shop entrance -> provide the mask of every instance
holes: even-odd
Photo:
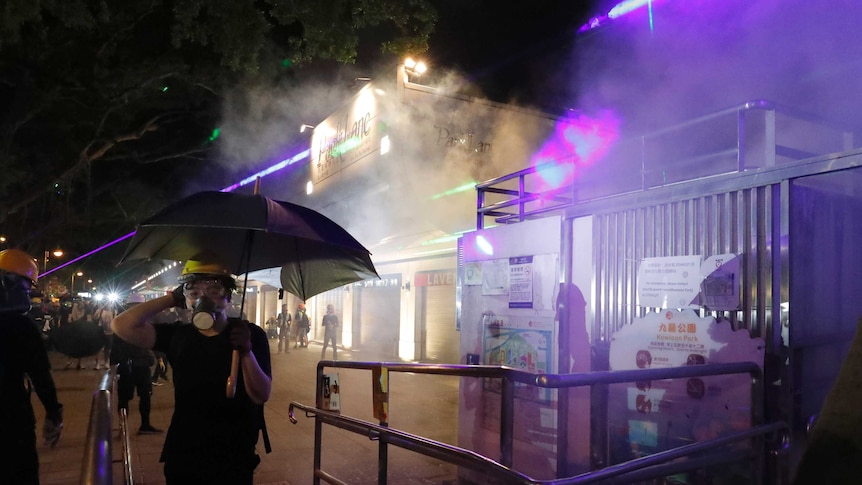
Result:
[[[376,361],[395,360],[397,356],[397,345],[400,329],[400,290],[401,278],[399,274],[397,277],[381,276],[381,280],[373,280],[369,286],[357,286],[356,296],[354,300],[354,315],[358,315],[358,320],[353,323],[354,339],[353,351],[357,352],[357,358],[366,361]]]

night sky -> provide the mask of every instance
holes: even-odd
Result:
[[[572,98],[572,84],[564,81],[572,77],[574,66],[571,60],[576,31],[594,12],[596,1],[556,0],[542,2],[434,0],[439,16],[437,27],[430,41],[429,61],[433,65],[459,70],[470,80],[479,86],[487,97],[495,101],[506,102],[515,100],[542,107],[563,108]]]

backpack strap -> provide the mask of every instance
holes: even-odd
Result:
[[[271,453],[272,450],[266,426],[264,414],[264,406],[259,404],[259,409],[260,427],[264,443],[264,447],[267,454]]]

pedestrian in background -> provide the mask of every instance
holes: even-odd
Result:
[[[278,321],[276,316],[270,316],[270,318],[266,321],[265,326],[265,330],[269,339],[278,339]]]
[[[58,402],[56,388],[51,375],[49,359],[41,338],[41,332],[26,314],[31,307],[30,293],[38,277],[38,268],[30,255],[17,249],[10,249],[0,252],[0,415],[3,419],[2,432],[3,447],[0,453],[0,469],[3,475],[2,484],[39,485],[39,460],[35,430],[36,422],[30,394],[33,388],[44,407],[46,415],[42,430],[44,441],[53,448],[58,444],[63,427],[62,405]]]
[[[296,328],[296,342],[294,347],[307,347],[308,343],[308,334],[310,327],[310,323],[307,315],[305,305],[299,302],[294,320]]]
[[[290,313],[287,309],[287,305],[283,303],[281,311],[278,316],[278,338],[277,351],[280,355],[283,350],[287,353],[289,350],[289,338],[291,330],[291,324],[292,318]]]
[[[86,315],[84,303],[79,299],[73,299],[68,302],[70,306],[70,310],[68,314],[68,322],[64,324],[70,325],[79,324],[85,322],[85,315]],[[78,357],[75,363],[70,356],[70,360],[66,364],[65,368],[68,369],[74,367],[78,370],[83,369],[82,358]]]
[[[322,325],[324,328],[324,334],[323,347],[321,355],[321,361],[325,358],[326,349],[328,344],[331,342],[333,355],[333,360],[337,360],[337,330],[339,326],[339,321],[334,312],[334,305],[328,303],[327,307],[327,311],[322,320]]]
[[[96,370],[102,369],[104,364],[104,369],[108,369],[113,341],[113,336],[110,327],[110,323],[116,315],[112,302],[106,302],[93,313],[93,321],[101,327],[105,335],[105,345],[101,354],[96,355]],[[100,355],[103,357],[100,360]]]
[[[152,426],[150,421],[151,407],[152,384],[151,367],[155,364],[156,360],[152,351],[131,344],[112,334],[113,342],[111,346],[110,362],[118,367],[117,398],[118,411],[125,410],[128,417],[129,402],[137,392],[139,403],[138,407],[141,421],[137,434],[152,434],[159,433],[163,431]]]

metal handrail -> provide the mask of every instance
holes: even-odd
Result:
[[[123,462],[124,484],[127,485],[133,485],[134,481],[132,469],[132,462],[130,436],[128,430],[128,408],[123,408],[119,410],[120,418],[120,434],[123,445]]]
[[[626,476],[645,470],[638,479],[652,478],[710,465],[728,463],[751,458],[751,450],[739,450],[727,452],[719,450],[730,444],[747,439],[756,438],[777,432],[790,430],[786,422],[771,423],[721,437],[685,445],[601,469],[570,477],[542,480],[532,478],[473,451],[420,437],[403,431],[301,404],[297,402],[291,402],[289,408],[289,419],[296,424],[295,409],[304,411],[307,417],[313,417],[325,424],[358,434],[436,459],[483,473],[490,478],[502,480],[506,483],[564,485],[586,484]],[[314,472],[316,477],[338,485],[345,483],[333,475],[318,468]],[[658,467],[662,464],[701,453],[712,453],[694,458],[689,462],[675,462],[666,467]]]
[[[115,373],[114,367],[110,369],[103,374],[97,389],[93,394],[87,434],[85,442],[83,464],[79,483],[83,485],[111,485],[113,481],[112,430],[112,408],[111,397]]]
[[[777,144],[775,134],[775,113],[822,126],[843,134],[844,138],[852,137],[852,130],[767,100],[753,100],[741,104],[679,123],[639,136],[620,141],[617,146],[639,146],[641,175],[640,190],[646,190],[651,187],[647,180],[647,174],[651,172],[646,147],[660,138],[727,117],[735,117],[736,129],[736,142],[733,146],[714,152],[700,154],[675,160],[690,165],[698,165],[698,160],[721,156],[736,155],[736,166],[729,172],[741,172],[747,169],[745,157],[746,148],[745,113],[756,110],[774,113],[764,128],[768,145],[776,154],[796,159],[813,157],[819,155]],[[484,217],[494,217],[496,223],[507,223],[523,221],[553,211],[567,208],[577,203],[576,184],[571,184],[546,192],[539,193],[525,191],[529,176],[546,170],[558,168],[560,160],[533,166],[477,184],[477,229],[484,229]],[[487,205],[486,194],[497,194],[510,197]],[[518,179],[518,190],[501,187],[501,184]],[[539,208],[526,206],[537,201],[544,202]],[[666,184],[680,183],[686,180],[680,180]],[[503,211],[510,206],[512,211]]]
[[[739,453],[724,453],[723,447],[732,442],[756,438],[788,428],[785,423],[762,424],[762,371],[757,364],[750,362],[675,367],[671,368],[626,370],[554,375],[550,374],[535,374],[506,366],[327,361],[320,361],[317,370],[317,406],[313,407],[294,402],[290,403],[289,418],[295,425],[294,409],[299,408],[315,419],[314,484],[319,485],[321,479],[336,484],[344,483],[321,469],[321,451],[322,424],[329,424],[379,441],[378,483],[385,484],[388,465],[386,449],[387,443],[457,465],[467,467],[494,477],[507,479],[507,483],[533,483],[564,484],[587,483],[635,472],[645,473],[646,469],[673,460],[701,453],[716,452],[708,457],[697,457],[705,463],[723,463],[740,460]],[[514,406],[514,383],[519,383],[546,388],[564,388],[667,379],[735,374],[748,373],[751,378],[751,429],[723,437],[682,446],[581,475],[553,480],[539,481],[511,469],[512,462]],[[325,368],[345,368],[371,370],[384,368],[391,372],[400,372],[502,379],[502,389],[500,435],[500,460],[496,461],[469,450],[431,440],[388,427],[388,423],[374,424],[320,408]],[[762,464],[762,451],[755,446],[749,453],[753,452],[759,468]],[[675,463],[664,468],[656,466],[654,476],[663,476],[665,468],[683,466]]]

